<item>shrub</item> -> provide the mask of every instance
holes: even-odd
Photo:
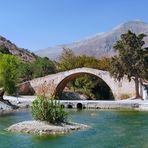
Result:
[[[67,113],[61,105],[57,100],[49,99],[47,99],[47,98],[43,96],[38,96],[40,97],[36,97],[38,98],[34,100],[31,107],[32,115],[36,120],[46,121],[53,124],[59,124],[63,122],[66,122],[67,118]]]

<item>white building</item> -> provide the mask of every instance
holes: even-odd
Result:
[[[142,97],[144,100],[148,100],[148,82],[143,82],[142,87]]]

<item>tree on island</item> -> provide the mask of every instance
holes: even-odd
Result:
[[[128,78],[130,82],[132,78],[133,79],[135,83],[135,88],[136,94],[135,98],[141,98],[139,91],[139,88],[140,80],[146,78],[146,75],[148,71],[148,48],[144,47],[145,43],[143,39],[147,36],[144,34],[139,34],[137,35],[129,30],[127,33],[121,35],[121,39],[116,42],[113,47],[118,54],[118,56],[114,56],[111,61],[111,66],[110,73],[119,81],[125,76],[123,75],[127,75],[127,79]]]

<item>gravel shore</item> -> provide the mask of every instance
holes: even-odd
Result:
[[[18,97],[8,96],[4,96],[4,100],[8,100],[12,105],[9,105],[5,103],[0,101],[0,115],[2,114],[9,113],[22,110],[25,109],[27,109],[31,104],[31,103],[35,98],[35,96],[26,96],[22,97],[24,96]]]
[[[34,120],[32,121],[26,121],[15,124],[6,129],[7,131],[21,133],[25,133],[39,135],[48,135],[63,134],[74,131],[81,130],[88,128],[89,126],[83,124],[73,123],[63,123],[59,125],[56,125],[50,124],[46,122],[43,122]]]
[[[70,104],[75,104],[75,109],[77,105],[77,103],[82,103],[86,108],[97,109],[97,108],[100,109],[133,109],[143,111],[148,111],[148,100],[134,99],[126,99],[128,100],[123,100],[107,101],[95,100],[97,101],[91,100],[60,100],[60,103],[65,105],[63,106],[67,107],[69,103]],[[8,96],[4,96],[4,99],[6,99],[10,101],[13,104],[19,107],[18,109],[25,109],[29,107],[34,99],[37,97],[35,96],[22,96],[18,97]],[[2,102],[0,102],[0,114],[2,113],[14,111],[14,109],[10,106],[7,105]]]

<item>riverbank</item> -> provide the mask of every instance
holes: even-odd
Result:
[[[67,108],[78,108],[95,109],[126,109],[139,110],[143,111],[142,110],[148,111],[148,100],[146,101],[144,101],[140,99],[131,100],[129,99],[127,100],[116,100],[112,101],[96,100],[98,101],[94,100],[60,100],[60,103]]]
[[[94,100],[60,100],[60,103],[66,108],[76,108],[80,107],[90,109],[131,109],[143,111],[148,111],[148,100],[134,99],[128,99],[126,100],[118,100],[112,101]],[[27,108],[31,105],[32,101],[37,97],[35,96],[22,96],[18,97],[8,96],[4,96],[4,99],[6,99],[10,101],[11,103],[16,105],[20,107],[18,108],[21,109]],[[11,110],[9,108],[5,108],[1,103],[0,106],[0,112],[2,111],[1,108],[4,108],[3,111],[7,110]]]
[[[4,96],[4,100],[8,100],[11,104],[11,105],[8,104],[0,101],[0,115],[1,115],[14,112],[19,112],[19,111],[28,109],[31,104],[31,102],[35,99],[35,95],[34,97],[30,96],[24,97],[22,96],[18,98],[19,97],[8,96]]]
[[[64,134],[74,131],[82,130],[89,127],[89,126],[83,124],[73,123],[63,123],[59,125],[56,125],[50,124],[47,122],[32,120],[34,121],[26,121],[15,124],[6,129],[7,131],[19,133],[25,133],[39,135],[51,135]]]

